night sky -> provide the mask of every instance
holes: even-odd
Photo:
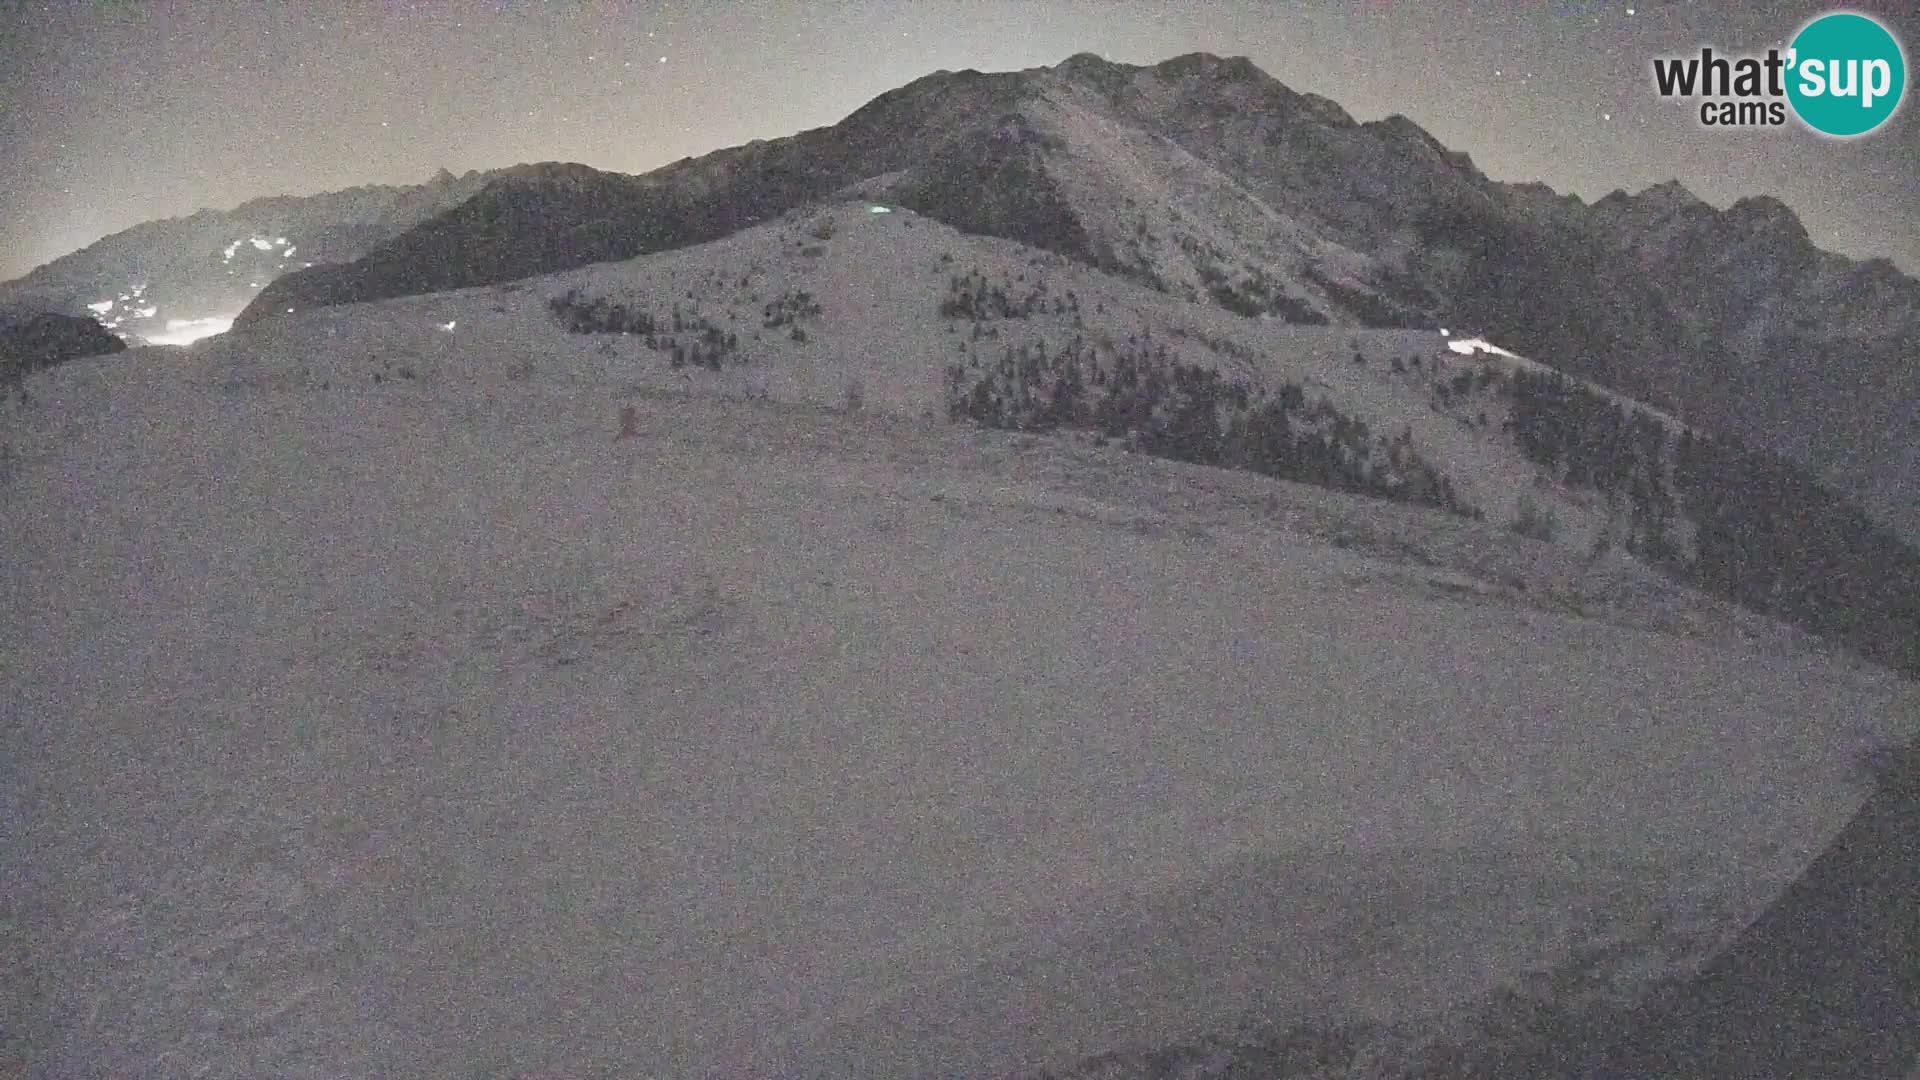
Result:
[[[0,3],[0,280],[143,220],[231,206],[261,194],[321,192],[366,183],[421,183],[433,173],[559,159],[632,173],[723,147],[835,122],[878,94],[938,69],[1006,70],[1054,64],[1080,50],[1142,64],[1197,50],[1248,57],[1290,87],[1331,97],[1361,121],[1404,112],[1498,180],[1539,180],[1590,199],[1675,178],[1717,206],[1748,194],[1775,194],[1799,212],[1819,245],[1855,255],[1890,255],[1908,272],[1920,272],[1920,122],[1911,101],[1879,132],[1845,144],[1824,139],[1799,126],[1738,132],[1702,130],[1691,104],[1658,99],[1648,67],[1652,56],[1697,53],[1702,44],[1741,54],[1781,43],[1826,5],[1749,3],[1285,3],[1091,0],[601,3],[98,2]],[[1851,5],[1882,17],[1914,53],[1920,19],[1887,2]]]

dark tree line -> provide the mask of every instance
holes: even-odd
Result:
[[[1186,462],[1249,470],[1284,479],[1474,514],[1460,502],[1449,479],[1414,452],[1409,434],[1383,440],[1324,400],[1309,402],[1299,384],[1287,383],[1270,393],[1221,376],[1216,369],[1183,363],[1163,345],[1135,338],[1102,362],[1097,349],[1077,336],[1055,352],[1044,344],[1007,347],[998,361],[983,366],[979,357],[947,368],[949,416],[1003,429],[1045,431],[1061,428],[1094,431],[1108,438],[1129,438],[1143,452]]]
[[[1629,510],[1633,527],[1629,545],[1659,562],[1672,556],[1671,531],[1676,511],[1674,494],[1667,479],[1670,435],[1666,423],[1640,410],[1634,410],[1556,372],[1541,372],[1519,369],[1506,382],[1511,407],[1506,427],[1524,457],[1550,471],[1556,480],[1574,487],[1594,489]]]
[[[23,316],[10,316],[0,312],[0,396],[18,386],[28,374],[83,357],[124,351],[128,345],[91,317],[41,313]]]
[[[648,349],[666,354],[671,367],[677,370],[688,366],[720,371],[726,358],[738,351],[738,337],[701,316],[687,314],[676,303],[668,320],[659,320],[651,311],[609,301],[603,297],[585,300],[576,288],[550,300],[549,309],[569,332],[579,334],[620,334],[640,337]]]
[[[549,300],[549,309],[569,332],[578,334],[597,333],[627,334],[652,337],[659,329],[651,311],[644,309],[629,309],[626,304],[610,302],[605,296],[585,300],[577,288]]]
[[[1633,512],[1638,550],[1672,574],[1712,594],[1826,637],[1899,670],[1920,674],[1920,554],[1798,466],[1774,455],[1688,429],[1676,439],[1659,419],[1624,407],[1560,374],[1519,371],[1508,381],[1512,408],[1508,427],[1522,453],[1570,485],[1594,489],[1625,503]],[[1672,525],[1681,513],[1694,524],[1693,555],[1686,558],[1670,541]]]
[[[1226,310],[1245,317],[1256,317],[1266,314],[1276,315],[1288,323],[1307,325],[1328,325],[1329,319],[1302,300],[1290,295],[1262,269],[1255,268],[1248,280],[1237,285],[1213,262],[1204,260],[1196,263],[1197,272],[1215,303]]]
[[[1908,673],[1920,673],[1920,554],[1802,469],[1774,455],[1715,438],[1689,434],[1681,439],[1676,456],[1675,479],[1690,517],[1697,523],[1697,557],[1692,568],[1696,580],[1710,591],[1851,646],[1864,655]]]
[[[964,318],[980,321],[995,319],[1028,319],[1037,314],[1080,315],[1079,299],[1070,289],[1065,295],[1049,296],[1044,280],[1036,282],[1019,296],[1017,283],[1002,280],[995,284],[976,269],[965,274],[950,276],[948,294],[939,307],[940,316],[947,318]]]
[[[1340,282],[1316,275],[1313,281],[1332,302],[1359,319],[1361,326],[1371,328],[1399,328],[1430,329],[1434,325],[1432,319],[1397,298],[1346,285]]]
[[[805,291],[788,291],[770,302],[763,308],[763,327],[772,328],[794,324],[803,319],[818,317],[823,310],[811,294]]]

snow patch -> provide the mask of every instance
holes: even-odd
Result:
[[[1482,338],[1451,339],[1447,343],[1448,348],[1454,352],[1466,355],[1470,355],[1477,352],[1492,354],[1515,359],[1520,359],[1516,354],[1494,345]],[[1445,336],[1446,330],[1440,331]]]

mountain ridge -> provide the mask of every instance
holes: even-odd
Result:
[[[252,199],[226,210],[203,208],[189,214],[139,223],[33,269],[22,277],[0,284],[0,305],[84,318],[94,317],[124,338],[161,338],[185,323],[230,320],[270,282],[290,268],[355,259],[404,230],[462,202],[490,178],[512,170],[455,176],[443,168],[428,183],[413,185],[363,185],[311,195],[271,195]]]
[[[277,277],[237,318],[241,326],[308,308],[495,283],[709,241],[801,206],[856,191],[977,233],[1024,239],[1097,268],[1245,315],[1359,326],[1472,326],[1510,347],[1801,463],[1858,497],[1909,538],[1920,534],[1920,444],[1912,420],[1920,406],[1920,285],[1884,260],[1858,261],[1817,249],[1793,210],[1767,195],[1715,209],[1674,180],[1587,203],[1543,185],[1499,183],[1402,114],[1359,123],[1334,101],[1291,89],[1245,58],[1192,52],[1151,65],[1123,64],[1081,51],[1056,65],[1008,72],[936,71],[879,95],[837,123],[682,160],[635,177],[562,162],[518,167],[491,176],[466,198],[342,263],[324,262]]]

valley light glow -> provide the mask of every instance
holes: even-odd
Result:
[[[233,325],[233,318],[167,319],[165,332],[143,336],[147,342],[156,345],[187,345],[199,340],[227,332]]]

